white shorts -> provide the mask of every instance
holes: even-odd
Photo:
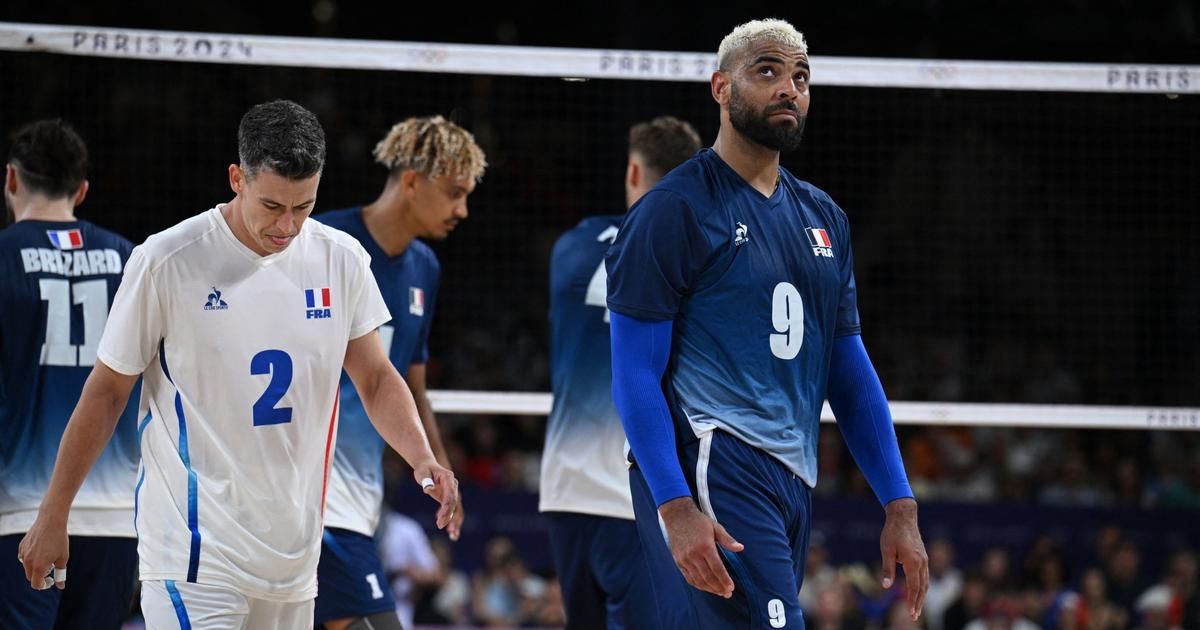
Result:
[[[142,582],[141,605],[147,630],[311,630],[313,625],[314,601],[282,602],[251,598],[228,588],[184,582],[155,580]]]

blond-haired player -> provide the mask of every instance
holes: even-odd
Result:
[[[412,391],[425,430],[440,464],[449,466],[426,390],[427,343],[438,289],[440,266],[434,253],[421,239],[443,240],[468,215],[467,200],[486,169],[485,155],[468,131],[440,116],[409,118],[393,126],[374,149],[375,160],[390,171],[382,192],[372,204],[324,213],[316,219],[353,236],[371,256],[371,270],[394,319],[380,330],[386,353]],[[316,604],[316,622],[331,630],[346,628],[370,628],[388,630],[399,627],[395,605],[373,536],[380,519],[383,489],[382,470],[383,441],[371,425],[351,382],[342,378],[342,417],[332,472],[319,572],[319,594]],[[464,511],[457,509],[447,529],[451,538],[458,539]]]

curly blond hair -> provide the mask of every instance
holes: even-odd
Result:
[[[375,146],[373,154],[377,162],[388,168],[391,173],[395,174],[405,170],[413,170],[432,179],[452,172],[462,177],[469,177],[477,182],[481,180],[487,165],[485,154],[475,141],[474,136],[463,128],[439,115],[428,117],[412,117],[394,125],[383,139]]]
[[[728,63],[739,53],[751,45],[764,40],[771,42],[799,48],[802,52],[807,53],[807,44],[802,33],[785,20],[770,18],[749,22],[739,25],[722,40],[718,49],[718,68],[722,71],[728,71]]]

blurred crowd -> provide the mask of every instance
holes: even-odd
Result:
[[[1200,509],[1200,432],[1097,430],[1080,431],[1013,428],[912,427],[901,426],[896,428],[911,484],[919,500],[977,503],[998,502],[1076,507],[1111,507]],[[521,416],[446,416],[447,450],[464,481],[482,489],[496,488],[536,492],[545,418]],[[873,496],[850,456],[835,424],[821,427],[817,496],[868,498]]]
[[[1045,534],[1023,549],[990,548],[972,562],[960,562],[950,540],[928,540],[931,580],[923,614],[917,623],[908,616],[903,578],[891,589],[881,589],[879,564],[832,564],[820,532],[813,532],[800,598],[809,630],[1182,630],[1200,628],[1200,580],[1196,553],[1189,549],[1174,550],[1159,575],[1147,570],[1137,543],[1116,527],[1101,528],[1085,561],[1072,563],[1058,541]],[[561,591],[553,575],[538,575],[528,570],[509,538],[494,537],[486,544],[482,566],[470,574],[453,567],[450,544],[439,538],[431,542],[423,536],[403,543],[429,551],[403,556],[385,552],[385,562],[404,615],[415,624],[490,627],[557,627],[563,624]],[[398,544],[384,535],[384,548]],[[405,519],[393,513],[388,519]]]
[[[1148,574],[1142,565],[1139,546],[1115,527],[1103,528],[1087,561],[1073,567],[1056,541],[1047,535],[1038,538],[1018,555],[999,547],[988,549],[975,563],[958,562],[953,545],[947,540],[928,541],[931,581],[922,618],[915,624],[908,616],[903,587],[884,590],[879,585],[879,566],[832,566],[819,539],[810,548],[801,602],[806,612],[806,627],[812,630],[926,629],[931,630],[1115,630],[1127,629],[1160,630],[1200,628],[1200,598],[1197,557],[1193,550],[1181,549],[1173,553],[1161,575]]]

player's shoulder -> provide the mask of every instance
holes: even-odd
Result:
[[[571,259],[591,260],[597,247],[601,247],[601,253],[613,242],[624,219],[624,215],[596,215],[584,218],[578,224],[559,235],[555,242],[551,252],[552,265],[561,265],[563,261]]]
[[[802,203],[808,203],[834,218],[845,221],[845,213],[826,191],[807,181],[798,178],[786,169],[780,167],[781,183],[786,186],[793,196]]]
[[[121,249],[127,253],[134,247],[133,243],[127,238],[120,234],[86,220],[79,220],[81,230],[85,232],[85,236],[90,236],[92,241],[107,247],[113,247]]]
[[[306,221],[303,228],[307,238],[325,248],[333,256],[345,255],[365,259],[369,258],[365,249],[359,240],[352,235],[332,225],[319,221]]]
[[[437,256],[432,247],[420,239],[414,239],[409,246],[409,254],[424,267],[432,269],[436,272],[440,272],[440,263]]]
[[[362,208],[359,206],[331,210],[311,217],[324,225],[346,231],[358,222],[360,223]]]
[[[699,219],[726,206],[723,201],[727,191],[727,178],[722,176],[721,170],[728,168],[712,148],[705,148],[667,173],[643,198],[649,203],[685,207]]]
[[[622,224],[623,215],[596,215],[583,218],[578,224],[564,232],[557,238],[555,247],[568,246],[577,243],[610,240],[606,237],[606,233],[611,232],[615,235],[615,231]]]
[[[220,212],[216,209],[211,209],[188,218],[173,226],[150,236],[140,245],[135,248],[134,252],[146,259],[149,268],[153,270],[201,243],[219,228],[213,218],[215,213]]]

